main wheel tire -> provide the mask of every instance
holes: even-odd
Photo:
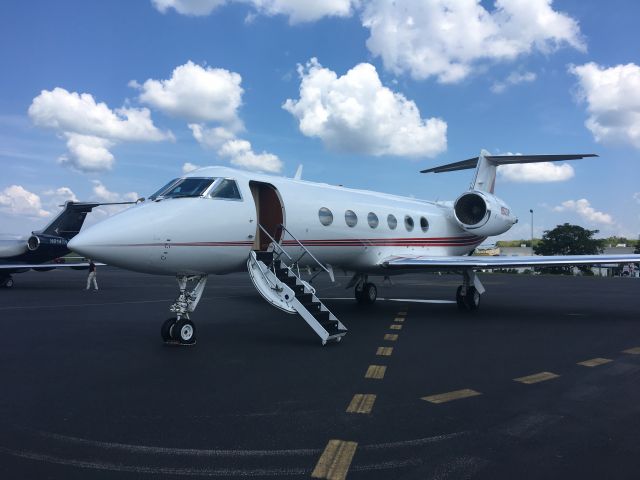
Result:
[[[166,342],[171,340],[172,339],[171,334],[171,328],[175,323],[177,318],[173,317],[164,321],[161,328],[161,335],[162,339]]]
[[[182,344],[191,344],[195,343],[196,339],[196,331],[194,323],[189,320],[185,319],[181,319],[174,324],[172,331],[172,337],[179,341]]]
[[[467,310],[467,306],[465,301],[465,297],[462,296],[462,290],[463,286],[461,285],[457,288],[456,295],[456,301],[457,305],[460,310]]]
[[[14,280],[11,278],[7,278],[4,283],[4,287],[7,288],[12,288],[14,284]]]
[[[363,288],[363,299],[365,304],[372,304],[376,302],[377,296],[377,287],[372,283],[366,283]]]
[[[468,309],[473,311],[478,309],[480,305],[480,294],[475,287],[472,286],[467,288],[467,293],[464,299],[465,304]]]

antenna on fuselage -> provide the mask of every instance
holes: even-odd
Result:
[[[296,180],[301,180],[303,168],[303,166],[304,165],[300,164],[297,169],[295,174],[293,178]]]

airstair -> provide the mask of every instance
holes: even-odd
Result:
[[[319,299],[310,283],[316,276],[324,271],[329,274],[333,282],[333,272],[316,259],[307,248],[290,233],[283,225],[279,225],[284,235],[288,234],[302,250],[302,254],[294,260],[268,232],[263,226],[259,224],[259,228],[272,240],[267,251],[251,251],[247,264],[248,270],[253,284],[264,299],[273,306],[288,313],[300,315],[321,339],[323,345],[330,341],[339,342],[348,330]],[[319,268],[317,272],[309,281],[305,281],[300,274],[299,261],[307,255],[316,263]]]

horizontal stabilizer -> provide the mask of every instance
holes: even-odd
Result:
[[[484,158],[492,164],[496,166],[510,164],[516,164],[576,160],[591,157],[599,156],[595,154],[565,154],[563,155],[501,155],[497,156],[493,155],[485,155]],[[470,169],[476,168],[480,157],[475,157],[469,159],[440,166],[428,169],[421,170],[421,173],[442,173],[446,172]]]

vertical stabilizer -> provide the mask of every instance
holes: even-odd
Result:
[[[497,167],[496,163],[489,159],[490,154],[487,150],[482,150],[478,158],[475,175],[470,187],[471,190],[486,191],[484,192],[494,193],[496,177]]]

